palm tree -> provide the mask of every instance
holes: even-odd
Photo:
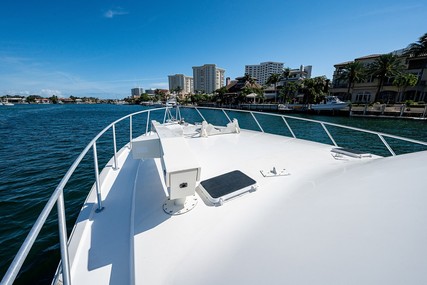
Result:
[[[266,82],[266,84],[274,85],[275,97],[275,101],[277,101],[277,84],[281,79],[281,74],[273,73],[269,76],[269,77]]]
[[[216,102],[220,104],[220,106],[223,102],[224,104],[225,95],[227,92],[227,88],[228,87],[224,86],[220,88],[216,90],[215,89],[216,97],[215,95]]]
[[[287,67],[283,69],[281,76],[285,81],[286,82],[289,78],[291,73],[290,68]]]
[[[287,89],[288,81],[289,78],[291,74],[291,71],[289,67],[287,67],[283,69],[281,74],[280,77],[280,81],[283,80],[283,85],[279,93],[281,94],[279,95],[282,99],[286,99],[286,95],[283,95],[287,93],[286,91],[283,91],[283,89]]]
[[[412,87],[416,85],[418,81],[418,76],[414,75],[415,74],[405,73],[407,74],[402,74],[398,76],[394,79],[393,84],[394,86],[398,87],[399,92],[398,97],[399,95],[400,100],[402,100],[403,96],[402,96],[404,92],[407,87]],[[398,101],[397,97],[394,101]]]
[[[413,56],[416,57],[422,55],[427,55],[427,33],[424,34],[424,35],[419,38],[418,42],[410,44],[407,48],[407,50],[405,54],[409,56]]]
[[[381,90],[384,84],[384,82],[387,78],[391,78],[397,76],[401,74],[404,68],[399,57],[390,53],[391,54],[384,54],[378,57],[369,67],[369,75],[375,78],[378,78],[378,85],[377,90],[373,99],[374,103],[378,97]]]
[[[340,73],[339,79],[341,79],[347,81],[347,99],[351,98],[350,88],[351,89],[353,89],[355,83],[362,82],[366,77],[366,69],[364,65],[359,61],[352,61],[354,62],[347,63],[344,67],[341,74]]]
[[[174,91],[175,91],[180,98],[181,94],[181,93],[183,90],[181,86],[177,86]]]
[[[285,86],[280,90],[280,97],[281,97],[283,102],[287,102],[288,99],[291,99],[295,97],[295,94],[298,90],[300,88],[299,83],[298,81],[294,82],[287,82]]]
[[[302,81],[302,85],[301,87],[302,91],[304,94],[304,101],[306,104],[309,103],[314,103],[318,101],[320,97],[324,96],[328,91],[329,80],[324,76],[318,76],[320,77],[311,78],[307,78]]]
[[[255,84],[256,83],[256,79],[251,76],[250,74],[246,73],[245,72],[244,78],[243,76],[244,81],[250,84],[251,85]]]
[[[246,100],[246,96],[250,94],[256,94],[256,98],[253,99],[255,100],[257,98],[261,100],[265,99],[264,98],[264,91],[262,87],[257,84],[251,85],[247,84],[242,90],[239,95],[238,98],[238,103],[240,103]]]

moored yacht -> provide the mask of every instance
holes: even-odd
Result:
[[[342,109],[349,106],[349,104],[350,103],[341,101],[337,96],[326,96],[323,103],[315,104],[310,105],[310,108],[314,110],[337,110]]]
[[[93,139],[76,160],[57,187],[1,283],[11,285],[48,214],[57,202],[60,228],[61,262],[52,284],[314,284],[379,284],[426,284],[427,246],[424,241],[427,237],[425,175],[427,168],[427,151],[398,154],[420,149],[414,146],[426,147],[427,143],[386,134],[291,116],[244,111],[201,108],[182,109],[161,108],[134,113],[112,123]],[[94,155],[95,182],[84,204],[71,234],[67,237],[62,190],[87,152]],[[113,130],[112,158],[98,174],[97,142],[102,135]],[[117,152],[115,126],[124,119],[130,121],[129,142]],[[315,132],[324,137],[321,142],[307,139],[307,134]],[[144,122],[145,130],[134,137],[133,126]],[[405,146],[397,147],[390,142],[403,141]],[[307,131],[310,124],[314,124],[319,128]]]

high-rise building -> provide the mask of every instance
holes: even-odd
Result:
[[[245,74],[249,74],[252,77],[256,78],[258,83],[261,85],[264,85],[268,79],[270,75],[275,73],[278,74],[282,74],[284,65],[284,63],[276,62],[263,62],[258,65],[246,65],[245,68]]]
[[[224,86],[224,76],[225,70],[217,67],[215,64],[204,64],[206,65],[193,67],[194,92],[201,92],[209,94],[213,93],[216,90]]]
[[[144,93],[144,89],[139,87],[137,88],[132,88],[131,91],[131,95],[133,98],[138,97],[139,97]]]
[[[186,76],[182,74],[176,74],[174,75],[170,75],[168,76],[169,82],[169,90],[172,92],[176,90],[178,86],[179,87],[181,88],[181,94],[189,94],[194,93],[193,84],[193,77],[189,76]]]

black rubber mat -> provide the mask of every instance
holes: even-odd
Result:
[[[250,186],[256,184],[256,181],[240,171],[236,170],[235,171],[229,172],[209,179],[201,182],[201,184],[208,193],[212,198],[219,198],[221,197]]]

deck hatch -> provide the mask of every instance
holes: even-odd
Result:
[[[252,191],[256,189],[256,181],[245,174],[238,170],[236,170],[202,181],[200,184],[200,188],[207,198],[211,202],[215,204],[221,204],[225,201],[242,194],[246,192]]]

